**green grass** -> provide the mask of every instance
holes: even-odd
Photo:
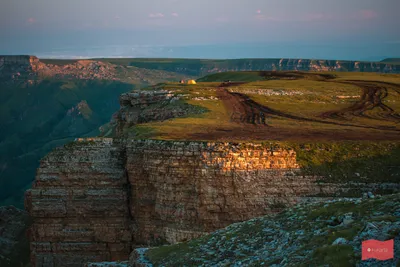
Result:
[[[197,82],[223,82],[227,80],[241,82],[241,81],[245,82],[249,82],[263,80],[264,78],[260,76],[258,72],[244,72],[238,71],[240,72],[228,72],[212,74],[204,77],[197,80]]]
[[[325,181],[336,182],[354,181],[371,182],[398,182],[400,178],[400,142],[353,142],[348,141],[346,142],[333,142],[293,143],[289,143],[289,147],[292,147],[297,153],[298,162],[302,167],[305,174],[311,174],[324,177]]]

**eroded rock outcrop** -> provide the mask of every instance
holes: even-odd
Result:
[[[168,119],[182,117],[191,114],[199,114],[206,111],[203,107],[194,106],[184,102],[181,98],[182,96],[171,91],[163,90],[143,91],[145,90],[128,93],[125,93],[120,96],[120,110],[114,114],[113,118],[110,124],[116,130],[115,134],[118,136],[125,135],[124,130],[129,128],[130,126],[151,121],[163,121]]]
[[[251,144],[184,142],[145,140],[80,139],[47,155],[41,162],[33,188],[26,194],[26,207],[34,221],[31,231],[32,266],[81,266],[87,262],[127,260],[133,246],[148,246],[165,243],[173,243],[194,238],[236,222],[277,211],[296,203],[313,201],[349,194],[358,195],[386,185],[372,184],[328,183],[320,177],[300,175],[296,160],[296,152],[290,149],[278,148],[272,149],[269,145]],[[400,190],[400,184],[390,184],[391,190]]]

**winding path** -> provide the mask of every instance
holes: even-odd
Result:
[[[363,117],[371,119],[384,120],[393,121],[399,123],[400,121],[400,114],[396,113],[392,108],[382,102],[388,95],[388,85],[391,85],[391,89],[398,93],[395,84],[390,84],[380,83],[361,81],[347,81],[341,83],[355,85],[362,88],[362,93],[359,101],[356,102],[350,106],[336,111],[323,112],[320,116],[322,118],[341,119],[345,119],[350,116]],[[371,112],[368,113],[366,112],[374,110],[376,112],[371,114]]]

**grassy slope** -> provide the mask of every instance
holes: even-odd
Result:
[[[242,264],[246,266],[270,266],[274,264],[289,266],[353,266],[360,263],[361,253],[361,241],[371,239],[386,240],[394,238],[397,245],[400,240],[400,194],[365,200],[342,200],[329,203],[320,203],[304,205],[299,205],[275,215],[270,215],[231,225],[201,238],[178,244],[153,248],[149,249],[146,253],[147,258],[156,266],[229,266]],[[396,262],[400,265],[399,252],[397,248],[395,260],[389,261],[387,266],[396,266]],[[341,244],[333,244],[339,237],[347,240]],[[370,266],[378,266],[376,260],[369,260]],[[343,218],[347,219],[345,224]]]

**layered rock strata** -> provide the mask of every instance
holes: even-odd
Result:
[[[84,262],[108,261],[126,259],[129,255],[132,243],[131,232],[131,217],[129,213],[128,191],[129,186],[125,172],[123,151],[120,146],[116,145],[109,140],[90,144],[82,141],[79,145],[73,143],[61,149],[56,149],[42,160],[33,187],[26,194],[26,209],[34,220],[30,233],[32,266],[82,266]]]
[[[120,96],[120,110],[114,114],[113,118],[110,124],[114,127],[116,131],[115,133],[118,137],[124,135],[124,129],[137,124],[152,121],[163,121],[168,119],[182,117],[191,114],[199,114],[205,112],[204,108],[191,105],[181,100],[182,95],[175,94],[171,91],[161,90],[156,90],[152,91],[138,91],[130,93],[125,93]]]
[[[385,186],[374,184],[336,184],[324,182],[322,177],[304,176],[299,174],[295,151],[281,148],[272,149],[269,145],[249,144],[126,140],[100,139],[79,139],[63,148],[56,149],[42,160],[32,189],[26,194],[26,207],[34,221],[30,234],[32,266],[80,266],[88,262],[127,260],[132,247],[148,246],[166,243],[173,243],[194,238],[236,222],[278,211],[292,204],[351,194],[359,196],[363,192]],[[392,190],[400,190],[400,184],[386,185]]]

